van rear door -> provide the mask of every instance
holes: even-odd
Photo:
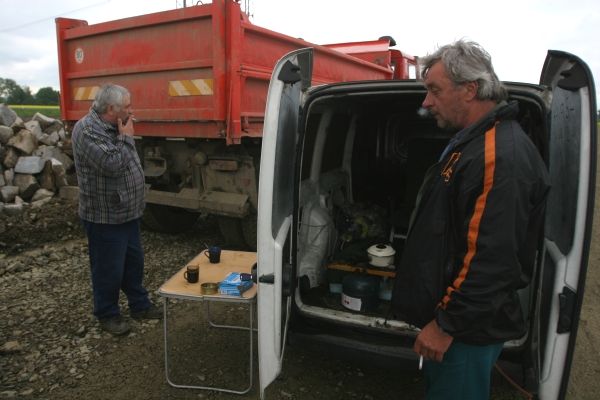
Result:
[[[590,243],[595,192],[596,156],[596,113],[595,88],[590,70],[582,60],[570,54],[557,51],[549,51],[543,69],[540,83],[552,89],[552,99],[550,116],[549,165],[552,186],[548,200],[546,213],[543,268],[540,295],[537,312],[538,327],[533,334],[538,338],[539,399],[561,399],[565,397],[582,302]]]
[[[264,123],[259,182],[259,202],[257,219],[258,333],[259,374],[261,399],[264,398],[264,390],[280,373],[285,340],[284,334],[287,321],[283,322],[282,314],[289,315],[283,302],[290,304],[290,298],[285,299],[283,295],[283,270],[286,263],[291,265],[291,254],[285,252],[286,244],[290,239],[292,221],[296,154],[298,135],[298,118],[302,92],[310,86],[312,66],[312,49],[301,49],[287,54],[276,65],[271,78],[267,100]]]

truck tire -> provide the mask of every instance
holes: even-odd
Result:
[[[231,247],[236,249],[243,250],[247,249],[246,242],[243,235],[241,219],[232,217],[220,216],[218,218],[218,224],[221,234],[225,240],[226,244]]]
[[[198,219],[200,214],[188,211],[180,208],[154,204],[147,204],[142,218],[142,222],[145,227],[154,231],[166,233],[180,233],[188,230],[195,224]]]

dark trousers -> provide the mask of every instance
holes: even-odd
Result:
[[[140,234],[140,221],[139,219],[120,224],[98,224],[82,220],[88,239],[89,254],[94,302],[94,315],[100,319],[119,316],[119,299],[120,289],[127,295],[130,312],[142,311],[148,308],[151,304],[148,298],[148,293],[143,286],[144,257]]]

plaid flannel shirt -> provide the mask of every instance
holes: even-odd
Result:
[[[141,217],[144,209],[144,175],[140,160],[135,148],[134,139],[130,136],[120,135],[116,127],[102,120],[93,109],[86,116],[77,122],[73,130],[72,139],[75,165],[80,192],[79,199],[79,216],[84,220],[95,223],[112,224],[121,224]]]

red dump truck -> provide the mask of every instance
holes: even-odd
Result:
[[[131,91],[136,118],[137,147],[144,166],[147,186],[145,224],[151,228],[164,231],[181,231],[193,225],[201,213],[217,215],[220,229],[230,243],[255,248],[256,241],[257,182],[265,104],[272,69],[278,59],[295,48],[314,47],[313,84],[360,80],[407,79],[415,58],[389,48],[395,44],[390,36],[373,41],[319,46],[253,25],[236,1],[215,0],[210,4],[194,6],[91,25],[83,20],[56,18],[62,118],[70,127],[87,112],[100,85],[107,82],[123,85]]]

